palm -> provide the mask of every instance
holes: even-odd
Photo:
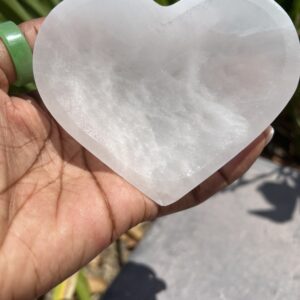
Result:
[[[177,203],[168,207],[159,207],[98,160],[74,140],[57,124],[46,110],[33,99],[23,98],[11,98],[6,94],[8,83],[13,76],[13,69],[8,57],[0,61],[0,102],[0,173],[0,272],[5,275],[5,281],[0,281],[0,299],[31,299],[46,291],[88,262],[122,233],[137,223],[162,215],[188,208],[201,202],[240,176],[252,163],[260,153],[265,143],[266,134],[262,135],[236,158]],[[27,35],[28,40],[33,44],[34,39]]]
[[[17,98],[10,99],[2,94],[1,103],[1,142],[0,155],[2,164],[1,173],[1,231],[0,240],[2,244],[2,257],[6,258],[13,249],[18,249],[13,261],[4,263],[17,268],[25,263],[29,274],[24,279],[13,277],[20,284],[25,280],[40,280],[45,276],[44,271],[59,274],[63,277],[87,262],[121,233],[135,224],[147,218],[155,217],[158,208],[148,199],[111,171],[63,131],[47,113],[30,101]],[[16,268],[13,274],[20,274]],[[20,248],[23,252],[19,253]]]

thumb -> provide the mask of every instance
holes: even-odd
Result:
[[[16,80],[16,74],[14,65],[8,52],[2,41],[0,39],[0,88],[7,92],[10,84],[14,83]],[[23,23],[19,25],[20,28],[28,42],[31,48],[33,49],[36,38],[39,30],[44,18],[40,18]]]

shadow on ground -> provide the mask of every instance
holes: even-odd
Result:
[[[116,279],[113,283],[113,289],[109,289],[102,300],[155,300],[157,299],[156,295],[167,288],[166,284],[163,280],[158,278],[153,270],[146,265],[129,262],[124,268],[124,269]]]
[[[236,189],[263,179],[262,183],[256,189],[263,195],[265,200],[271,207],[267,209],[257,209],[249,211],[250,214],[270,220],[277,223],[284,223],[292,220],[297,207],[297,203],[300,199],[300,173],[296,170],[291,169],[289,168],[279,167],[269,173],[264,174],[251,179],[241,178],[227,190],[232,191]]]

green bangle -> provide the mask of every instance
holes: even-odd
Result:
[[[14,65],[16,73],[17,79],[14,85],[20,87],[25,85],[34,81],[33,73],[32,60],[32,51],[28,43],[23,34],[17,25],[10,21],[8,21],[0,24],[0,38],[3,42],[9,53]]]

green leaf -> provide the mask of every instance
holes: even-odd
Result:
[[[55,6],[61,2],[61,0],[49,0],[49,2],[51,2],[53,6]]]
[[[1,11],[2,15],[8,20],[11,20],[17,23],[23,22],[31,19],[35,16],[33,16],[16,0],[2,0],[0,1],[1,5]]]
[[[294,0],[292,10],[292,17],[295,25],[299,33],[300,27],[300,1],[298,0]]]
[[[6,19],[2,13],[0,11],[0,22],[2,22],[6,21]]]
[[[173,4],[179,1],[180,0],[155,0],[157,3],[163,6],[168,6]]]
[[[89,285],[84,274],[82,270],[79,272],[78,279],[76,289],[76,294],[79,300],[91,300],[91,294],[90,290]]]
[[[75,295],[76,286],[78,282],[79,278],[79,273],[77,273],[72,276],[57,286],[53,289],[52,298],[52,300],[69,300],[73,299],[74,293]]]
[[[169,5],[169,1],[167,0],[157,0],[156,2],[161,5],[164,6],[168,6]]]
[[[40,1],[34,0],[20,0],[20,3],[29,10],[35,13],[38,17],[46,16],[54,6],[49,0],[38,0]]]

